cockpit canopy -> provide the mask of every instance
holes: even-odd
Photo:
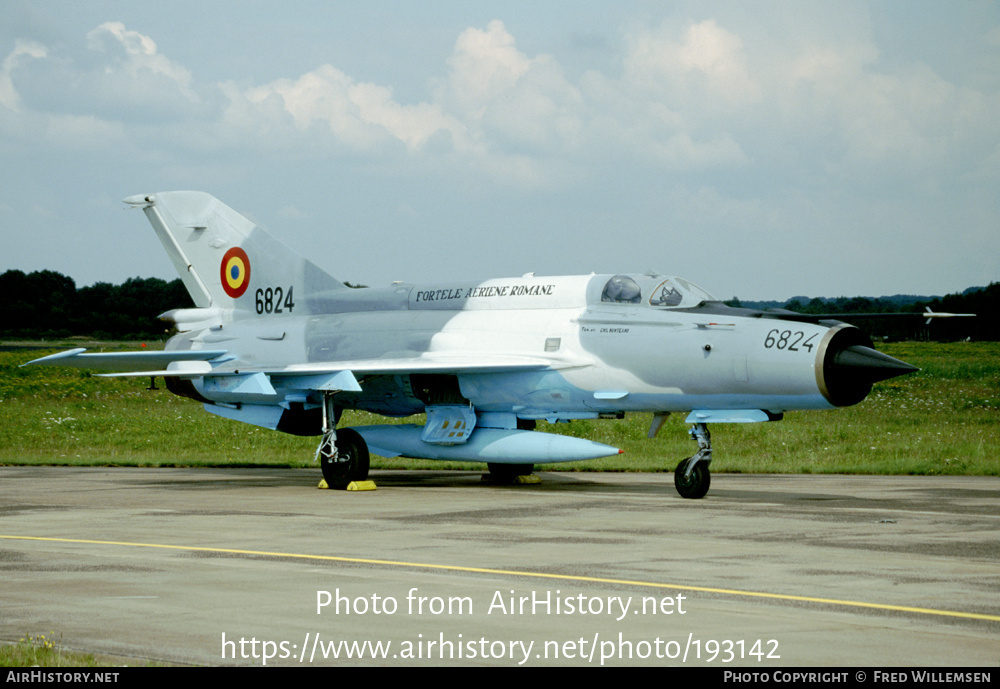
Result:
[[[615,275],[605,282],[599,301],[603,303],[634,304],[645,304],[652,307],[665,308],[692,308],[705,301],[718,301],[715,297],[693,284],[681,278],[645,275]]]

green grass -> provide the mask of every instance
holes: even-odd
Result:
[[[860,405],[826,412],[790,412],[780,423],[711,425],[715,472],[1000,475],[1000,343],[902,343],[880,347],[886,352],[922,368],[921,372],[882,383]],[[317,439],[293,437],[222,419],[203,411],[200,404],[171,395],[164,389],[148,392],[149,379],[100,378],[72,369],[18,366],[45,352],[0,352],[0,464],[45,464],[155,466],[311,466]],[[539,430],[566,433],[623,448],[626,454],[600,460],[545,466],[556,470],[672,471],[679,460],[695,452],[681,414],[672,415],[653,441],[646,438],[651,415],[634,413],[623,420],[576,421],[569,424],[539,425]],[[372,468],[478,468],[482,465],[373,457]],[[361,412],[346,412],[341,425],[387,423],[385,418]],[[135,342],[114,347],[135,350]]]
[[[141,659],[97,655],[66,650],[62,648],[53,631],[46,634],[27,634],[14,643],[0,644],[0,667],[109,667],[126,665],[131,666],[162,666],[162,663],[154,663]]]
[[[98,660],[91,654],[83,654],[63,651],[54,637],[54,633],[47,634],[26,635],[15,643],[0,645],[0,667],[95,667],[99,665]]]

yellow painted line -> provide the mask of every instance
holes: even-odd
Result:
[[[336,562],[439,570],[567,581],[610,584],[662,589],[667,589],[789,601],[815,603],[838,606],[1000,622],[1000,616],[994,615],[916,607],[753,591],[610,578],[498,569],[349,557],[179,545],[63,538],[7,535],[0,534],[1,539],[150,548],[196,552],[261,556],[292,559]]]

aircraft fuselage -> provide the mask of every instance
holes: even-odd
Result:
[[[436,383],[428,378],[453,376],[453,389],[432,389],[428,394],[452,394],[454,402],[470,404],[478,412],[510,413],[521,419],[563,420],[638,411],[654,412],[760,410],[776,416],[787,410],[831,409],[867,392],[863,384],[841,400],[831,390],[828,359],[846,343],[859,344],[864,339],[855,328],[778,320],[702,299],[700,293],[684,294],[675,306],[659,306],[642,297],[627,303],[602,300],[602,290],[613,275],[562,277],[525,277],[468,285],[419,286],[405,285],[322,294],[281,314],[251,316],[174,337],[167,349],[226,349],[237,358],[226,369],[249,371],[308,366],[311,362],[404,360],[460,352],[468,361],[498,357],[536,365],[537,370],[448,371],[446,365],[391,374],[380,372],[359,375],[363,390],[338,392],[337,405],[398,417],[422,412],[433,402],[416,385]],[[276,404],[303,398],[300,390],[290,386],[296,376],[269,375],[272,391],[241,389],[227,376],[228,385],[218,385],[210,375],[194,383],[206,402]],[[672,279],[656,276],[626,276],[636,284],[653,289]],[[310,403],[320,402],[314,391]]]

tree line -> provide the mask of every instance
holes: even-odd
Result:
[[[863,319],[844,318],[868,333],[873,339],[954,341],[964,339],[1000,341],[1000,283],[992,283],[985,287],[971,287],[960,293],[942,296],[897,295],[877,298],[865,297],[810,298],[806,297],[794,297],[784,302],[768,301],[742,301],[736,298],[725,303],[732,305],[758,309],[779,308],[806,314],[823,314],[864,315]],[[976,318],[934,319],[929,324],[920,316],[927,308],[939,312],[976,314]],[[878,314],[893,314],[914,313],[912,318],[878,317]]]
[[[193,303],[180,279],[168,281],[156,278],[131,278],[119,285],[101,282],[79,289],[72,278],[48,270],[25,273],[19,270],[10,270],[0,275],[0,337],[11,339],[53,339],[84,335],[100,339],[164,339],[170,335],[170,326],[156,317],[171,309],[193,307]],[[811,314],[870,314],[905,312],[921,313],[928,307],[935,311],[978,314],[977,318],[939,319],[927,325],[922,318],[871,318],[854,322],[876,339],[1000,340],[1000,282],[984,287],[970,288],[961,293],[940,297],[922,297],[903,295],[877,298],[859,297],[818,298],[798,297],[782,302],[741,301],[735,297],[726,304],[758,309],[779,308]]]
[[[157,319],[157,315],[174,308],[193,307],[193,303],[179,278],[169,282],[156,278],[131,278],[119,285],[101,282],[79,289],[72,278],[48,270],[25,273],[19,270],[9,270],[0,276],[0,337],[19,339],[55,339],[73,336],[86,336],[102,339],[122,340],[131,339],[163,339],[170,335],[171,325]]]

